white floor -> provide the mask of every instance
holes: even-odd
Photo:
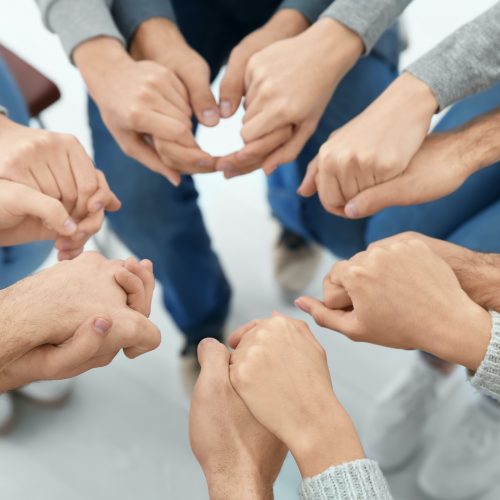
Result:
[[[191,500],[207,498],[203,477],[190,452],[187,437],[188,403],[179,384],[177,355],[181,337],[162,308],[158,289],[152,318],[162,327],[164,342],[157,351],[132,362],[120,356],[112,366],[82,376],[76,383],[73,398],[62,408],[40,408],[21,398],[16,399],[16,425],[12,434],[0,440],[0,500],[106,500],[110,499]],[[227,182],[218,175],[197,178],[207,224],[235,291],[230,328],[250,319],[269,315],[275,309],[294,315],[300,315],[282,301],[272,278],[270,259],[275,230],[266,206],[263,176],[258,173]],[[31,0],[0,1],[0,40],[13,47],[57,81],[64,93],[64,99],[47,113],[45,119],[52,129],[72,132],[89,146],[84,111],[84,90],[76,71],[66,62],[55,38],[43,31]],[[383,385],[411,360],[412,354],[353,344],[338,335],[314,328],[328,352],[337,393],[363,433],[366,413]],[[463,0],[420,0],[408,11],[407,22],[413,45],[404,57],[406,62],[420,54],[453,28],[492,4],[493,0],[477,0],[473,3]],[[213,153],[223,153],[238,147],[238,123],[232,120],[214,131],[202,130],[199,135],[202,145]],[[406,469],[389,477],[396,498],[403,500],[423,499],[414,482],[419,459]],[[458,415],[469,394],[465,384],[460,384],[449,403],[431,424],[429,442],[433,441],[440,428]],[[295,466],[288,461],[278,482],[276,499],[293,500],[299,479]],[[321,278],[334,260],[325,254],[321,270],[310,292],[319,294]],[[114,243],[114,256],[126,255],[126,250]],[[500,489],[488,495],[488,500],[500,499]]]

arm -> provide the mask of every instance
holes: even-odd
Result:
[[[358,34],[363,39],[366,54],[370,52],[384,32],[392,25],[396,22],[398,18],[405,9],[413,0],[336,0],[320,16],[336,20]]]
[[[492,85],[500,80],[500,30],[499,26],[500,10],[500,1],[474,20],[465,25],[444,40],[424,56],[409,66],[406,70],[430,86],[437,98],[441,109],[467,96],[478,92]]]
[[[118,40],[123,43],[123,38],[112,17],[110,11],[112,0],[36,0],[41,12],[44,23],[47,28],[58,35],[68,56],[72,58],[73,52],[79,45],[87,40],[101,36],[107,36]]]

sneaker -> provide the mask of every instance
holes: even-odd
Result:
[[[197,346],[186,343],[181,353],[180,366],[181,381],[186,394],[190,397],[192,394],[195,385],[201,370],[197,355]]]
[[[438,443],[425,460],[418,476],[418,485],[429,497],[445,500],[459,500],[473,498],[480,498],[497,484],[500,477],[500,405],[485,397],[480,397],[475,401],[471,402],[456,425],[452,426]]]
[[[36,382],[28,385],[21,388],[16,391],[25,397],[40,404],[49,405],[56,405],[61,403],[69,397],[73,387],[73,382],[72,378],[67,380],[46,381]]]
[[[9,393],[0,394],[0,434],[6,434],[10,429],[12,425],[14,416],[14,407],[12,398]]]
[[[372,459],[378,461],[381,467],[387,471],[392,471],[402,466],[416,454],[421,443],[427,421],[434,410],[439,397],[439,386],[447,377],[433,367],[419,355],[409,369],[399,375],[389,387],[379,397],[372,413],[369,418],[364,443],[367,455]]]
[[[301,294],[312,281],[318,269],[321,259],[321,251],[317,245],[306,240],[300,236],[284,228],[274,249],[273,260],[274,272],[276,280],[280,288],[285,299],[292,302]]]

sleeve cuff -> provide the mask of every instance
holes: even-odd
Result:
[[[50,6],[45,15],[45,22],[50,30],[58,34],[64,49],[71,59],[74,51],[80,44],[90,39],[102,36],[115,38],[124,44],[124,40],[113,19],[110,11],[104,0],[88,0],[80,1],[75,5],[74,0],[58,0]]]
[[[301,500],[314,500],[326,498],[348,500],[358,500],[362,498],[382,500],[391,500],[393,499],[386,481],[380,468],[376,462],[368,459],[363,459],[332,467],[321,474],[304,480],[301,485],[299,492]]]
[[[280,5],[279,9],[293,9],[298,11],[304,15],[308,20],[312,24],[317,21],[321,13],[330,5],[332,0],[284,0]]]
[[[119,29],[125,38],[128,46],[130,45],[137,30],[142,23],[153,18],[164,18],[176,23],[176,18],[174,9],[171,1],[167,0],[157,1],[159,0],[115,0],[112,9],[113,16]]]
[[[474,376],[470,380],[473,386],[482,393],[495,399],[500,402],[500,314],[496,312],[491,312],[492,322],[492,335],[490,343],[484,359]]]

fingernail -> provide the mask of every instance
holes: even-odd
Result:
[[[104,208],[104,206],[102,202],[96,202],[92,207],[93,212],[98,212]]]
[[[97,318],[94,323],[94,327],[96,331],[103,335],[107,334],[110,328],[111,328],[111,324],[106,320],[101,318]]]
[[[217,339],[208,337],[210,338],[205,338],[200,341],[200,345],[203,344],[213,343],[216,344],[220,344],[220,343]]]
[[[75,222],[74,222],[72,218],[68,218],[64,223],[64,229],[69,233],[73,233],[77,230],[77,226]]]
[[[222,117],[227,118],[231,115],[232,107],[231,102],[228,100],[222,100],[220,104],[220,110]]]
[[[299,309],[306,313],[310,313],[310,309],[307,304],[303,302],[300,298],[299,298],[295,300],[294,303]]]
[[[202,112],[203,124],[207,125],[208,126],[213,126],[217,124],[219,119],[219,114],[217,110],[213,109],[209,109]]]
[[[359,213],[357,208],[355,202],[351,201],[345,206],[344,210],[346,215],[350,218],[357,218],[359,217]]]

